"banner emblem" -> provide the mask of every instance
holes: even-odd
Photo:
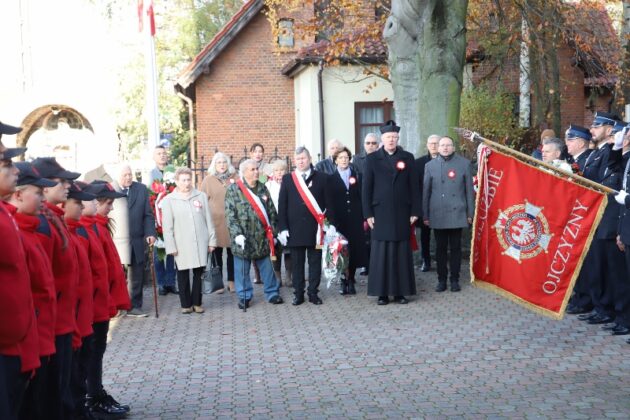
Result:
[[[520,263],[526,259],[534,258],[543,251],[546,253],[551,237],[547,220],[542,211],[542,207],[539,207],[525,201],[525,204],[519,204],[511,206],[505,211],[499,210],[499,214],[496,222],[494,226],[499,242],[503,249],[503,255],[507,255]]]

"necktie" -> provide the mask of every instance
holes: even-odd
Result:
[[[125,195],[128,195],[128,188],[123,188],[122,191]]]
[[[302,173],[302,177],[304,180],[305,182],[307,178],[307,174],[306,173]]]

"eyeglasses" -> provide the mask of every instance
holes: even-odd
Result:
[[[377,142],[366,142],[363,144],[368,145],[377,145]]]

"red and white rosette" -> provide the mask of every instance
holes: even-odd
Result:
[[[397,162],[396,165],[397,170],[402,171],[406,168],[406,165],[404,161],[401,160]]]

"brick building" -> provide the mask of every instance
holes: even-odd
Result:
[[[267,158],[291,156],[296,145],[307,145],[316,161],[322,157],[325,142],[337,137],[352,150],[358,150],[364,134],[370,131],[377,131],[378,125],[390,118],[395,118],[391,84],[378,80],[375,88],[370,86],[376,80],[360,76],[362,68],[342,62],[339,66],[320,67],[322,43],[292,33],[292,19],[281,20],[279,25],[286,25],[288,36],[274,39],[264,8],[264,0],[249,0],[182,72],[176,84],[176,90],[191,99],[194,105],[194,124],[196,131],[197,154],[208,162],[217,149],[231,155],[235,164],[245,155],[244,150],[256,141],[265,145]],[[615,83],[605,74],[588,74],[571,46],[567,45],[559,50],[561,68],[562,124],[565,128],[570,122],[589,124],[594,110],[609,110],[611,101],[610,86]],[[493,80],[518,96],[518,61],[507,62],[498,72],[490,62],[476,60],[476,50],[470,42],[467,51],[467,79],[474,85],[483,79]],[[378,38],[364,50],[365,59],[375,63],[386,63],[387,51],[383,41]],[[613,45],[618,42],[606,12],[602,10],[600,35],[612,41],[601,45]],[[606,48],[594,48],[591,59],[606,60]],[[301,13],[306,15],[316,13],[312,6],[318,2],[307,2]],[[596,88],[598,95],[591,95]]]

